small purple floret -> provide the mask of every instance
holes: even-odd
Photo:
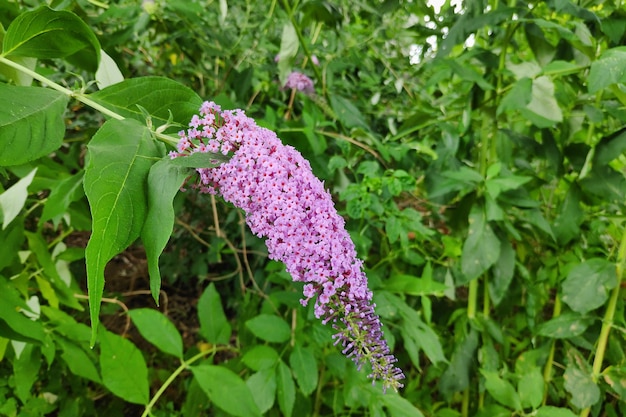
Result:
[[[312,172],[309,162],[293,147],[283,145],[274,132],[259,126],[241,110],[227,111],[212,102],[205,102],[200,109],[200,114],[193,117],[186,132],[181,131],[178,152],[170,153],[173,158],[188,155],[195,152],[211,152],[231,155],[229,161],[214,168],[198,169],[199,181],[191,186],[201,192],[219,195],[245,212],[247,224],[255,235],[266,238],[269,258],[283,262],[294,281],[304,282],[302,305],[314,299],[314,314],[326,324],[330,323],[337,333],[333,337],[335,344],[342,345],[342,352],[356,363],[359,369],[368,361],[372,367],[371,379],[382,381],[384,390],[390,387],[395,390],[403,386],[400,380],[405,379],[402,371],[394,365],[397,360],[391,353],[383,336],[380,319],[376,314],[361,261],[357,256],[354,245],[346,229],[344,219],[336,212],[331,196],[322,183]]]

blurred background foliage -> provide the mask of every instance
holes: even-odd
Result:
[[[332,193],[365,265],[386,335],[407,377],[400,395],[380,393],[332,344],[331,330],[316,321],[310,309],[300,307],[301,286],[293,284],[281,265],[267,260],[264,244],[246,229],[242,214],[220,200],[188,192],[176,197],[177,223],[161,263],[164,280],[160,310],[181,334],[186,358],[221,345],[208,362],[235,372],[247,385],[260,411],[267,415],[468,416],[626,416],[623,277],[626,258],[625,208],[626,194],[626,13],[620,1],[530,1],[476,0],[430,4],[420,1],[264,1],[116,1],[58,0],[45,3],[56,9],[71,10],[87,23],[126,78],[154,75],[173,79],[227,108],[240,108],[304,154]],[[1,302],[36,305],[45,333],[17,343],[4,331],[0,344],[0,416],[141,415],[146,403],[116,385],[122,368],[86,345],[89,338],[84,300],[71,294],[85,294],[84,249],[90,230],[90,211],[81,185],[85,146],[104,118],[76,102],[66,114],[66,140],[60,152],[37,161],[38,173],[29,189],[29,209],[0,234]],[[148,364],[145,379],[152,396],[177,368],[161,343],[146,336],[145,308],[153,309],[143,249],[139,243],[116,257],[107,268],[102,339],[122,352],[135,352]],[[180,374],[150,411],[153,416],[246,415],[208,397],[201,382],[212,375],[207,368]],[[37,71],[73,89],[96,90],[92,75],[61,60],[39,60]],[[44,2],[1,0],[0,21],[5,29],[17,15]],[[316,83],[313,96],[282,88],[291,71],[302,71]],[[17,168],[6,171],[0,182],[6,190],[28,171]],[[57,277],[71,282],[70,293],[51,285]],[[238,402],[236,388],[223,390],[225,401]],[[60,197],[66,202],[62,211],[51,208]],[[0,324],[3,330],[11,312],[4,312]]]

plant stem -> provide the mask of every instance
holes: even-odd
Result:
[[[547,401],[549,384],[551,380],[552,376],[552,367],[554,362],[555,348],[556,348],[554,338],[551,343],[550,352],[544,368],[544,373],[543,377],[544,381],[544,392],[542,404],[546,405]],[[555,298],[555,303],[554,305],[552,318],[555,318],[559,316],[561,311],[561,300],[558,293]]]
[[[17,70],[35,79],[53,89],[62,93],[83,103],[108,116],[123,121],[124,117],[97,103],[86,97],[84,94],[75,92],[60,85],[30,69],[6,58],[0,55],[0,62]]]
[[[592,369],[592,378],[596,383],[600,376],[605,353],[607,348],[610,331],[613,325],[613,321],[621,290],[621,284],[626,268],[626,228],[622,233],[622,237],[617,256],[616,271],[617,282],[611,294],[604,317]],[[590,411],[590,407],[581,410],[580,417],[587,417]]]
[[[202,358],[208,354],[215,355],[218,351],[227,350],[233,350],[234,348],[227,346],[222,347],[218,348],[213,345],[213,349],[205,351],[200,352],[189,359],[185,361],[182,361],[181,365],[173,372],[154,395],[150,402],[146,406],[144,411],[141,417],[147,417],[156,403],[162,395],[171,384],[181,372],[188,368],[191,364]]]

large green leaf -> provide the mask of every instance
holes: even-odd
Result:
[[[144,108],[151,115],[153,125],[157,127],[168,122],[171,113],[174,121],[186,125],[193,115],[197,113],[202,103],[202,99],[191,89],[169,78],[151,76],[128,79],[110,86],[88,96],[96,102],[125,117],[133,118],[143,122],[145,117],[140,108]]]
[[[80,171],[76,174],[66,178],[60,179],[51,190],[51,192],[45,204],[42,215],[39,220],[39,226],[42,226],[47,220],[52,220],[56,228],[58,224],[60,217],[66,213],[71,203],[79,198],[85,193],[82,188],[84,171]]]
[[[277,386],[277,396],[279,407],[283,415],[287,417],[291,417],[292,415],[295,402],[295,384],[291,375],[290,368],[281,360],[276,368]]]
[[[530,103],[522,110],[522,114],[529,119],[532,123],[541,128],[551,127],[563,120],[563,114],[555,96],[555,87],[553,81],[547,76],[541,76],[534,79],[532,83],[532,91]]]
[[[271,409],[274,404],[277,384],[274,369],[264,369],[250,376],[246,382],[246,383],[261,413],[264,413]]]
[[[495,372],[481,369],[481,373],[485,379],[485,387],[491,396],[500,403],[514,410],[520,410],[522,409],[520,397],[511,383],[503,379]]]
[[[486,219],[486,216],[481,206],[475,204],[472,208],[469,218],[469,225],[468,236],[464,243],[461,259],[461,269],[463,273],[463,282],[468,282],[478,277],[498,261],[500,254],[500,241],[493,231]]]
[[[198,315],[200,323],[200,334],[209,342],[215,344],[227,344],[231,336],[231,327],[224,312],[219,294],[216,289],[214,283],[211,283],[205,290],[198,301]]]
[[[41,355],[37,346],[27,343],[19,356],[13,363],[13,378],[15,386],[15,392],[22,402],[26,402],[31,395],[30,392],[33,385],[37,379],[39,370],[42,364]]]
[[[12,86],[0,83],[0,103],[11,103],[11,105],[0,106],[0,166],[8,166],[21,164],[37,159],[54,151],[61,146],[65,130],[64,122],[62,117],[68,102],[67,96],[54,90],[41,88]]]
[[[73,374],[83,378],[85,378],[100,384],[102,383],[101,379],[95,364],[93,361],[85,351],[75,343],[69,341],[62,337],[55,337],[55,341],[62,350],[61,357]]]
[[[261,416],[261,413],[246,383],[236,374],[232,371],[222,366],[205,365],[191,367],[193,375],[203,390],[214,404],[221,409],[234,416],[243,417],[252,417]]]
[[[474,355],[478,346],[478,332],[472,328],[462,342],[456,346],[448,367],[444,372],[439,381],[439,389],[445,398],[450,398],[455,393],[464,390],[469,386],[470,376],[470,372],[475,360]]]
[[[608,300],[608,293],[617,283],[616,269],[615,264],[601,258],[594,258],[585,261],[573,267],[568,274],[562,285],[563,291],[563,295],[562,300],[574,311],[584,314],[601,306]]]
[[[93,72],[97,70],[100,57],[100,45],[96,36],[86,23],[73,13],[61,10],[53,10],[45,5],[37,9],[20,14],[9,26],[3,40],[3,54],[9,56],[24,56],[44,59],[55,58],[65,58],[70,62],[85,69]]]
[[[245,322],[246,327],[258,338],[269,342],[278,343],[286,342],[290,338],[291,330],[288,324],[281,318],[277,316],[268,314],[262,314]]]
[[[141,351],[130,341],[120,336],[105,330],[99,331],[101,349],[100,360],[100,366],[102,374],[102,382],[111,392],[129,402],[140,404],[147,404],[149,400],[149,389],[148,372],[146,364]]]
[[[579,313],[571,312],[566,312],[540,325],[537,332],[540,335],[553,338],[571,338],[582,334],[594,321],[592,317],[581,316]]]
[[[388,411],[391,417],[423,417],[423,413],[418,409],[408,400],[394,393],[389,393],[380,397],[381,402],[382,401],[385,407]]]
[[[563,375],[564,383],[564,387],[571,395],[571,400],[572,404],[581,409],[590,407],[600,401],[601,395],[600,389],[592,376],[590,367],[578,353],[574,351],[568,354],[569,359],[568,364]]]
[[[289,357],[289,362],[294,375],[303,394],[307,396],[313,392],[317,386],[318,380],[318,372],[316,360],[310,348],[303,347],[299,344],[296,344]]]
[[[182,337],[172,322],[162,313],[153,309],[144,308],[140,309],[134,309],[129,312],[130,317],[142,336],[149,342],[153,344],[163,352],[168,353],[179,358],[183,357],[183,346]]]
[[[604,51],[598,60],[594,61],[591,65],[587,81],[589,93],[594,93],[607,87],[612,84],[626,81],[626,46],[620,46]]]
[[[85,169],[84,188],[91,207],[93,221],[92,232],[85,254],[86,259],[89,297],[92,326],[92,346],[95,342],[101,299],[104,287],[104,268],[110,259],[125,249],[138,238],[145,220],[147,207],[146,187],[148,174],[155,159],[160,159],[164,153],[162,146],[152,139],[150,132],[147,128],[136,121],[127,119],[122,121],[113,119],[105,123],[92,139],[88,147],[88,161]]]
[[[161,283],[161,277],[159,267],[159,258],[171,235],[174,224],[175,215],[173,205],[173,200],[189,173],[190,169],[180,168],[172,165],[169,159],[162,159],[153,165],[150,170],[147,183],[148,193],[148,209],[144,225],[140,235],[145,248],[150,278],[150,287],[154,300],[159,304],[159,295]]]

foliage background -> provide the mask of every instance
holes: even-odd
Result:
[[[7,155],[19,136],[24,159],[2,156],[0,286],[0,416],[201,415],[542,416],[626,416],[625,392],[623,275],[626,252],[624,217],[626,158],[626,14],[620,1],[468,1],[436,9],[418,1],[272,1],[261,6],[254,1],[46,1],[53,10],[72,12],[77,19],[64,29],[103,49],[115,62],[99,64],[115,78],[115,67],[144,94],[158,75],[178,82],[175,91],[217,101],[226,108],[241,108],[303,153],[334,195],[366,267],[387,337],[407,377],[402,392],[383,394],[332,345],[331,332],[298,304],[301,292],[280,265],[267,260],[264,245],[247,231],[240,212],[218,200],[188,192],[174,197],[176,222],[161,260],[161,306],[154,305],[145,251],[139,240],[108,262],[97,346],[89,349],[85,250],[92,226],[86,149],[107,117],[85,103],[85,96],[105,104],[115,101],[91,81],[106,79],[94,60],[36,52],[11,56],[11,24],[45,2],[0,0],[3,55],[78,94],[67,103],[1,61],[0,144]],[[166,122],[168,109],[175,113],[173,121],[184,125],[197,106],[191,102],[171,108],[122,85],[114,100],[140,101],[156,126]],[[315,81],[314,97],[281,88],[291,70],[303,71]],[[62,144],[47,150],[33,127],[44,119],[62,131]],[[129,122],[129,130],[112,129],[107,137],[120,146],[141,128]],[[38,121],[15,119],[11,106],[31,106]],[[147,122],[137,107],[127,105],[140,121]]]

